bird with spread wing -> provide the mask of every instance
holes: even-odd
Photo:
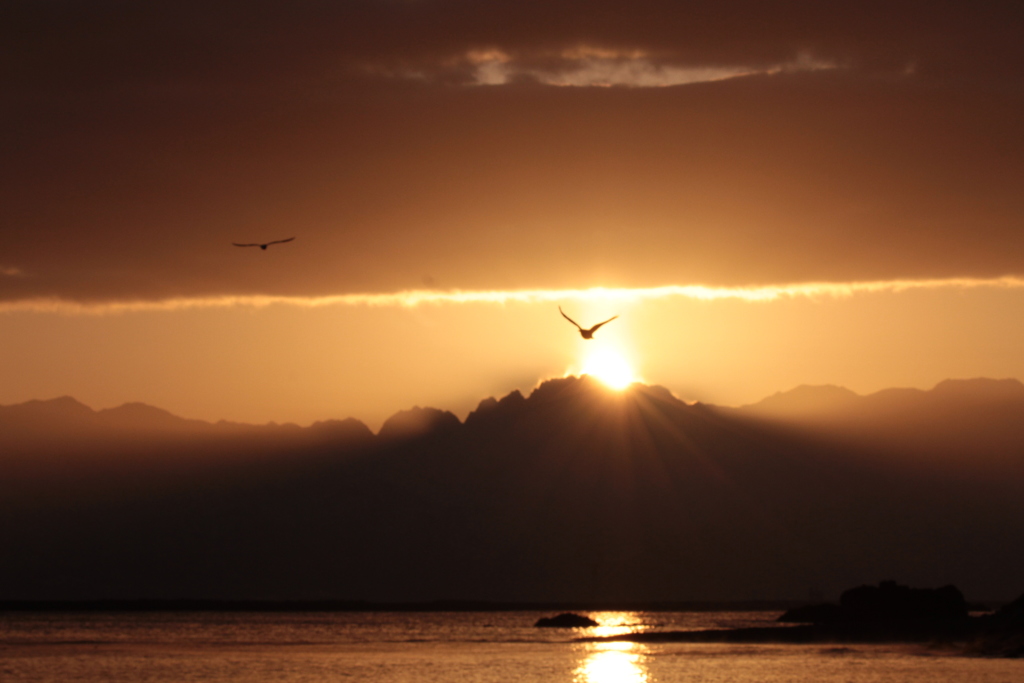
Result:
[[[265,243],[248,243],[244,244],[236,243],[231,243],[237,247],[258,247],[262,250],[266,250],[269,245],[286,243],[294,240],[295,237],[285,239],[272,241]]]
[[[593,326],[589,329],[585,329],[563,312],[559,305],[559,311],[564,318],[577,327],[583,339],[592,339],[594,334],[599,328],[617,318],[617,315]]]

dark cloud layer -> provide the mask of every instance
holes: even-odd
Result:
[[[681,62],[763,64],[785,61],[800,51],[812,51],[824,58],[903,68],[910,61],[927,70],[991,76],[1020,73],[1024,51],[1018,39],[1024,8],[1013,2],[964,3],[919,1],[822,3],[811,0],[783,2],[738,1],[728,2],[645,0],[628,3],[583,1],[502,0],[482,3],[471,0],[232,2],[137,3],[110,1],[89,3],[15,0],[4,4],[3,38],[9,55],[7,74],[28,85],[44,80],[75,82],[151,81],[162,76],[187,76],[204,79],[269,77],[369,63],[428,64],[475,48],[500,47],[520,56],[579,44],[645,49]]]
[[[1020,130],[1024,49],[1016,36],[1024,18],[1018,3],[687,3],[396,2],[199,4],[12,2],[0,7],[0,107],[0,220],[5,236],[0,274],[0,299],[46,295],[82,299],[247,293],[323,294],[420,286],[425,275],[458,287],[566,286],[701,281],[719,283],[1023,273],[1024,137]],[[806,57],[842,66],[830,71],[778,74],[667,88],[556,88],[526,81],[491,88],[453,85],[471,79],[470,50],[497,50],[518,64],[561,68],[567,49],[582,46],[642,54],[655,65],[767,67]],[[233,252],[228,243],[291,236],[300,239],[275,253]]]

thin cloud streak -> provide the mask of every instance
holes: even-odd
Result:
[[[391,293],[359,293],[309,297],[266,295],[237,295],[87,303],[55,299],[33,299],[0,303],[0,313],[30,312],[72,315],[96,315],[248,307],[290,306],[299,308],[344,307],[384,307],[413,308],[426,305],[545,303],[573,300],[634,302],[670,298],[681,298],[700,301],[736,300],[758,303],[795,299],[841,299],[863,294],[898,293],[915,290],[966,289],[1024,289],[1024,277],[1006,276],[997,278],[904,279],[840,283],[832,282],[816,282],[748,287],[716,287],[697,284],[634,288],[595,287],[580,289],[467,290],[407,290]]]
[[[523,70],[523,74],[532,76],[539,82],[547,85],[567,87],[610,87],[619,86],[643,88],[650,87],[666,87],[719,81],[740,77],[758,75],[771,75],[788,72],[831,70],[839,68],[837,64],[815,60],[807,56],[802,56],[791,62],[764,67],[740,66],[710,66],[706,67],[658,64],[643,58],[618,59],[588,57],[580,59],[570,67],[555,71]]]
[[[639,49],[624,51],[587,46],[578,46],[553,54],[529,54],[516,57],[502,49],[470,50],[464,55],[446,60],[439,64],[422,65],[418,68],[393,70],[382,66],[367,67],[367,72],[375,75],[398,76],[417,80],[452,79],[465,85],[499,86],[529,80],[546,85],[564,87],[625,87],[642,88],[674,86],[717,81],[752,75],[770,75],[787,72],[830,70],[840,68],[837,63],[801,54],[790,61],[767,65],[700,65],[672,63]],[[552,63],[541,66],[535,60]]]

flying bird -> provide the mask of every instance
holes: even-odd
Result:
[[[559,306],[559,310],[562,316],[572,324],[577,327],[583,339],[592,339],[594,334],[599,328],[617,318],[617,315],[593,326],[589,329],[585,329],[565,314]]]
[[[245,244],[233,243],[232,244],[237,247],[254,247],[258,246],[261,250],[266,250],[268,246],[275,244],[287,243],[295,239],[295,237],[291,237],[286,239],[271,241],[267,243],[249,243]]]

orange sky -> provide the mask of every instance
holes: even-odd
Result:
[[[414,2],[177,3],[165,7],[53,2],[6,2],[0,11],[3,128],[0,137],[0,404],[70,394],[97,408],[137,400],[203,419],[299,421],[354,415],[374,426],[396,410],[424,403],[464,413],[480,399],[580,367],[589,346],[617,346],[646,381],[665,385],[683,397],[736,405],[802,383],[835,383],[863,392],[896,385],[928,387],[946,377],[1021,377],[1023,288],[994,279],[1024,275],[1024,83],[1021,8],[1007,3],[639,2]],[[696,301],[678,292],[662,298],[579,298],[567,290],[701,285],[726,287],[934,280],[942,287],[753,301]],[[344,296],[422,290],[547,291],[551,295],[503,303],[353,303]],[[557,313],[559,303],[584,322],[622,315],[586,344]],[[230,244],[294,236],[295,242],[262,252]],[[284,298],[266,308],[250,305],[266,296]]]
[[[440,303],[406,307],[333,304],[310,308],[284,303],[263,307],[239,306],[111,313],[7,312],[0,333],[2,347],[0,405],[67,394],[97,408],[140,400],[188,417],[256,422],[291,421],[306,424],[319,419],[355,416],[376,429],[387,416],[416,404],[451,409],[462,417],[484,397],[531,389],[539,380],[581,370],[590,351],[620,353],[641,380],[666,386],[682,398],[729,405],[748,403],[799,384],[837,384],[865,393],[893,386],[929,387],[947,377],[1024,377],[1024,322],[1012,312],[1024,310],[1024,288],[950,287],[909,291],[784,298],[767,301],[726,300],[704,301],[675,296],[628,301],[603,298],[524,303]],[[585,326],[619,313],[620,317],[585,341],[557,312],[559,303]]]

